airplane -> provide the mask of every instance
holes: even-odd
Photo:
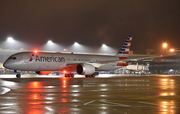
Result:
[[[128,56],[131,44],[132,39],[132,35],[130,35],[126,40],[123,46],[118,52],[116,55],[100,55],[78,54],[70,53],[72,54],[67,53],[63,53],[45,52],[29,51],[31,52],[20,52],[12,55],[4,62],[3,66],[8,69],[14,70],[15,74],[17,72],[16,77],[19,78],[21,77],[21,73],[17,71],[34,71],[38,74],[49,74],[53,71],[62,71],[65,73],[65,77],[74,77],[74,73],[71,72],[75,72],[80,75],[85,75],[86,78],[93,78],[99,74],[98,71],[108,71],[117,69],[121,67],[127,66],[130,63],[128,62],[136,59],[128,59]],[[139,58],[142,59],[144,58]]]

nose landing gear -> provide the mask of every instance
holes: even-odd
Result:
[[[21,78],[21,74],[19,73],[17,73],[16,76],[17,78]]]
[[[17,78],[21,78],[21,73],[18,73],[17,70],[14,70],[15,73],[17,73],[16,76]]]

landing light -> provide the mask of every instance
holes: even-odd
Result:
[[[34,53],[37,53],[39,51],[35,50]]]

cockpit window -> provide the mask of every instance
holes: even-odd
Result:
[[[15,57],[10,57],[7,59],[11,59],[15,60],[17,58]]]
[[[12,57],[7,58],[10,59],[12,59]]]
[[[12,57],[13,60],[17,59],[15,58],[17,57]]]

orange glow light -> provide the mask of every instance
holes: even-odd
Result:
[[[166,48],[167,47],[167,43],[163,43],[163,47]]]
[[[39,51],[35,50],[34,53],[37,53]]]
[[[38,82],[33,82],[33,87],[37,88],[38,86]]]
[[[29,84],[30,89],[31,88],[41,88],[42,87],[41,82],[35,81],[31,82]]]
[[[63,87],[66,88],[66,80],[64,80],[63,83]]]
[[[65,98],[63,98],[63,100],[62,98],[60,102],[67,102],[69,101]]]
[[[170,49],[171,52],[175,51],[173,50],[175,49]]]

